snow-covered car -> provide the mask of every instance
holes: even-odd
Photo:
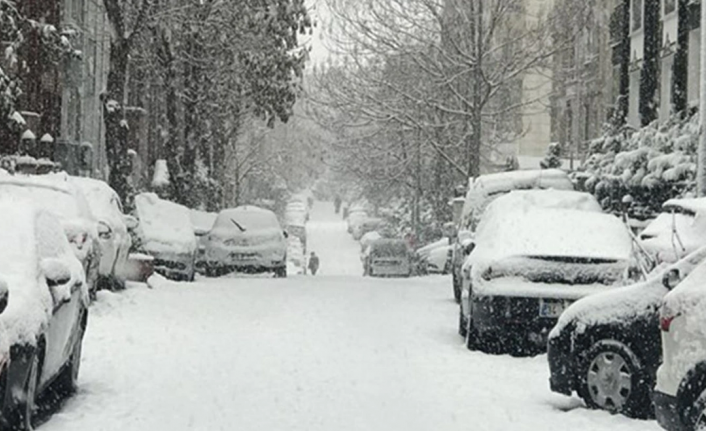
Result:
[[[468,237],[473,235],[488,205],[496,199],[514,190],[544,190],[549,189],[570,191],[575,189],[566,172],[555,169],[547,169],[545,170],[528,170],[496,173],[483,175],[469,180],[469,186],[460,215],[460,222],[456,230],[460,233],[464,231],[464,235],[457,235],[452,242],[452,287],[456,303],[460,301],[462,285],[462,266],[471,248],[468,242]]]
[[[661,307],[659,326],[661,330],[662,348],[662,363],[658,369],[653,397],[656,417],[660,425],[669,431],[702,430],[706,428],[706,262],[703,262],[677,285],[675,284],[683,276],[677,271],[672,272],[664,282],[677,286],[665,296]]]
[[[371,217],[366,217],[362,219],[360,223],[356,223],[352,225],[352,230],[351,234],[355,240],[359,240],[367,233],[377,230],[383,224],[383,220],[379,218]]]
[[[347,218],[348,230],[347,228],[349,234],[353,234],[356,230],[368,217],[368,213],[364,209],[360,208],[355,208],[350,210]]]
[[[289,214],[292,217],[303,217],[305,222],[308,222],[310,217],[309,212],[309,208],[305,202],[295,201],[290,201],[285,208],[285,214]]]
[[[362,236],[359,242],[361,251],[361,255],[365,252],[368,247],[374,242],[382,238],[382,235],[377,231],[373,231],[367,233]]]
[[[690,199],[675,199],[669,200],[663,204],[661,213],[639,234],[640,241],[645,250],[652,255],[658,264],[664,262],[671,263],[706,245],[706,198],[694,198]]]
[[[400,239],[379,239],[371,244],[368,248],[364,256],[364,275],[371,276],[400,276],[407,277],[411,276],[413,271],[412,257],[412,252],[407,242]]]
[[[196,269],[199,273],[204,273],[206,264],[205,259],[205,237],[214,225],[217,214],[209,212],[191,209],[190,212],[190,217],[194,233],[196,237],[197,245],[197,253],[195,265]]]
[[[79,177],[72,177],[72,181],[86,198],[92,213],[97,220],[97,227],[98,241],[101,251],[101,255],[99,267],[99,288],[124,288],[125,276],[125,268],[128,258],[132,240],[128,230],[137,228],[137,221],[134,217],[124,214],[121,200],[115,191],[105,182],[89,178]]]
[[[615,216],[587,211],[534,207],[509,211],[496,211],[504,206],[499,204],[485,218],[477,230],[476,246],[464,264],[464,286],[462,294],[459,319],[459,333],[464,336],[468,349],[505,350],[507,346],[519,353],[541,349],[546,345],[546,336],[564,310],[573,302],[583,297],[625,284],[634,262],[632,238],[623,223]]]
[[[139,224],[137,231],[141,250],[154,257],[153,265],[155,271],[170,279],[186,281],[194,280],[197,243],[191,221],[189,209],[181,205],[161,199],[155,193],[143,193],[135,196],[135,209]]]
[[[84,271],[55,215],[39,209],[29,203],[0,200],[0,226],[4,227],[0,234],[0,326],[5,330],[0,344],[0,358],[7,360],[7,351],[11,354],[0,378],[0,415],[9,422],[8,429],[31,429],[36,399],[51,385],[60,395],[75,391],[81,361],[82,343],[87,324],[89,297]]]
[[[416,251],[417,259],[422,267],[422,270],[427,273],[440,273],[445,274],[450,271],[452,249],[448,238],[443,238],[420,248]]]
[[[622,413],[632,417],[650,417],[653,412],[651,398],[657,368],[661,360],[659,320],[659,310],[663,299],[671,287],[669,275],[676,270],[682,277],[686,276],[706,258],[705,246],[664,270],[651,275],[649,279],[632,285],[583,298],[570,306],[560,317],[557,324],[550,333],[548,343],[548,360],[550,368],[550,386],[552,391],[568,395],[576,392],[590,407]]]
[[[81,262],[85,271],[89,289],[92,293],[97,290],[101,257],[101,251],[98,237],[96,220],[85,197],[71,181],[67,173],[30,176],[26,175],[0,175],[0,199],[7,200],[28,200],[38,207],[56,216],[60,222],[76,256]]]
[[[275,214],[271,211],[252,206],[243,206],[224,210],[219,213],[213,228],[206,238],[206,255],[208,274],[213,275],[234,271],[251,273],[274,272],[276,277],[286,277],[287,273],[286,263],[287,259],[287,249],[286,234],[281,227]]]

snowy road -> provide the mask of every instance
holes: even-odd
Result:
[[[79,393],[39,429],[43,431],[155,431],[202,430],[277,431],[282,430],[323,431],[542,430],[546,429],[658,431],[654,421],[642,422],[582,408],[580,402],[549,393],[546,357],[522,359],[468,352],[456,332],[457,306],[451,301],[449,281],[442,277],[402,280],[362,279],[356,244],[345,232],[345,224],[335,217],[330,204],[317,204],[311,225],[311,248],[322,256],[322,276],[313,277],[300,276],[282,280],[267,278],[228,278],[185,284],[158,282],[154,290],[138,286],[120,294],[102,294],[92,311],[84,347],[84,358]]]

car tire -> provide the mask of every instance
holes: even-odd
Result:
[[[465,345],[468,350],[475,351],[479,349],[480,344],[479,335],[474,325],[472,319],[467,319],[465,339]]]
[[[578,370],[579,383],[577,391],[580,396],[590,408],[606,410],[615,413],[620,413],[633,418],[649,418],[652,414],[652,407],[650,399],[650,392],[652,385],[652,379],[643,370],[641,362],[632,350],[624,343],[614,340],[601,340],[595,343],[580,356]]]
[[[460,284],[456,275],[454,274],[452,278],[452,281],[454,298],[457,304],[460,304],[461,300],[461,295],[462,293]]]
[[[16,420],[16,429],[23,431],[29,431],[33,430],[33,423],[34,413],[36,409],[36,400],[38,396],[38,391],[40,372],[40,360],[41,356],[38,351],[34,351],[30,359],[30,368],[24,385],[23,390],[25,396],[23,401],[18,406]]]
[[[463,311],[459,309],[459,316],[458,331],[459,335],[465,339],[467,336],[467,331],[468,329],[466,319],[464,318]]]

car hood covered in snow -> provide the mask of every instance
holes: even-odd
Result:
[[[636,317],[649,315],[655,313],[668,291],[662,282],[663,275],[669,270],[678,269],[684,278],[693,271],[706,257],[706,246],[661,271],[655,272],[645,281],[591,296],[580,300],[571,305],[561,316],[550,337],[557,337],[567,325],[572,324],[576,327],[577,331],[582,332],[588,327],[599,324],[626,322],[634,320]]]

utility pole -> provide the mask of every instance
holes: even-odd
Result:
[[[699,99],[699,120],[700,125],[699,136],[699,146],[698,161],[696,165],[696,189],[699,197],[706,196],[706,1],[702,0],[701,3],[701,96]]]

